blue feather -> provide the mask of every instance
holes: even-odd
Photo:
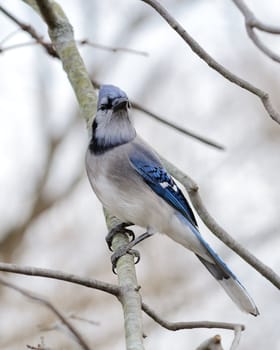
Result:
[[[191,208],[188,203],[182,192],[176,184],[172,178],[156,159],[150,154],[146,154],[137,152],[129,158],[131,163],[133,167],[137,172],[150,187],[154,192],[170,204],[174,208],[180,212],[192,225],[197,226],[197,223]]]

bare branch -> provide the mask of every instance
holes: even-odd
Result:
[[[83,317],[81,317],[75,314],[71,313],[68,317],[74,320],[80,321],[86,323],[91,324],[89,325],[99,326],[100,324],[100,322],[95,321],[87,319]]]
[[[232,0],[236,6],[244,16],[246,29],[248,35],[257,47],[266,55],[276,62],[280,63],[280,56],[275,53],[271,50],[261,41],[257,35],[254,30],[256,28],[265,32],[272,34],[280,34],[280,27],[270,26],[263,23],[258,20],[250,9],[246,5],[243,0]]]
[[[125,326],[126,348],[129,350],[144,350],[143,341],[143,327],[142,322],[141,301],[134,263],[134,258],[131,254],[126,254],[118,259],[116,268],[120,290],[119,299],[123,308]],[[112,248],[114,252],[126,246],[130,242],[126,234],[119,232],[114,235],[112,242]],[[108,229],[110,230],[121,223],[117,218],[111,215],[104,209],[105,218]]]
[[[218,328],[230,330],[235,330],[238,326],[238,329],[245,330],[245,326],[240,324],[230,323],[225,322],[205,321],[182,322],[170,322],[163,319],[147,305],[143,302],[142,303],[142,310],[150,317],[156,322],[163,327],[169,330],[174,331],[182,330],[186,329],[205,328]]]
[[[15,23],[24,31],[30,34],[35,40],[35,42],[21,43],[0,49],[0,52],[27,46],[37,43],[44,47],[49,54],[54,57],[59,58],[59,57],[55,49],[53,48],[52,43],[45,41],[42,36],[38,35],[35,29],[30,25],[25,23],[17,18],[10,12],[2,6],[0,4],[0,11],[6,15],[10,19]],[[132,54],[141,55],[147,57],[150,55],[147,52],[134,49],[119,47],[112,47],[100,44],[94,43],[87,39],[80,39],[75,42],[80,45],[85,45],[96,48],[101,50],[113,52],[113,53],[120,52],[128,53]],[[16,30],[3,39],[0,43],[0,47],[9,39],[19,31]]]
[[[228,80],[233,83],[246,90],[259,97],[263,104],[266,110],[272,119],[280,125],[280,115],[274,108],[270,100],[269,94],[236,75],[219,63],[211,56],[192,38],[175,18],[171,16],[169,12],[156,0],[141,0],[149,5],[155,9],[165,20],[179,35],[199,57],[212,68]]]
[[[168,170],[173,176],[179,180],[186,189],[189,195],[193,205],[195,207],[196,211],[202,220],[209,229],[213,233],[223,242],[263,276],[273,284],[276,288],[280,289],[280,277],[269,267],[252,254],[238,242],[231,237],[216,221],[210,214],[203,203],[198,190],[199,188],[197,184],[189,177],[172,164],[164,159],[162,159],[165,165]]]
[[[43,40],[42,36],[38,35],[34,28],[28,24],[27,24],[23,22],[17,18],[7,10],[0,5],[0,11],[3,13],[10,19],[15,23],[24,31],[28,33],[35,41],[46,49],[47,53],[53,57],[58,57],[57,53],[53,47],[51,43],[47,43]]]
[[[37,42],[33,41],[29,42],[21,43],[11,45],[9,46],[1,47],[1,44],[0,47],[0,53],[3,53],[10,50],[17,49],[30,46],[33,46],[37,44]]]
[[[126,53],[139,55],[147,57],[150,55],[147,52],[129,48],[119,47],[111,47],[106,45],[94,43],[87,39],[79,39],[81,40],[76,40],[77,43],[81,45],[85,45],[99,49],[106,51],[113,52],[113,53],[122,52]]]
[[[20,32],[21,29],[19,28],[15,30],[10,33],[0,41],[0,46],[1,46],[7,41],[11,39],[9,38],[11,38]],[[2,7],[3,6],[0,6],[0,12]]]
[[[14,264],[5,263],[1,262],[0,265],[0,271],[8,272],[32,276],[37,276],[49,278],[68,282],[99,290],[108,293],[117,297],[119,296],[120,290],[118,286],[97,280],[91,278],[87,278],[71,274],[56,270],[27,266],[21,266]]]
[[[246,23],[252,27],[256,28],[262,31],[272,34],[280,34],[280,27],[275,26],[271,25],[268,25],[260,21],[256,18],[254,14],[244,2],[243,0],[232,0],[236,6],[244,16]]]
[[[171,122],[152,112],[146,108],[142,106],[136,102],[132,101],[131,104],[132,108],[133,108],[142,112],[150,116],[161,123],[166,125],[182,133],[183,134],[195,139],[203,143],[213,147],[219,150],[225,150],[225,147],[203,136],[201,136],[192,131],[186,129],[172,122]]]
[[[54,305],[40,296],[33,294],[29,291],[28,291],[0,278],[0,283],[10,288],[15,290],[31,300],[38,302],[46,307],[53,312],[56,316],[63,324],[68,330],[74,338],[76,342],[80,345],[82,349],[86,350],[90,350],[90,348],[82,337],[79,333],[71,324]]]

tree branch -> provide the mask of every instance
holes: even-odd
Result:
[[[38,296],[28,291],[0,278],[0,283],[20,293],[24,296],[34,301],[38,302],[46,307],[55,314],[56,317],[65,325],[68,330],[73,336],[76,342],[80,345],[82,349],[86,350],[90,350],[90,347],[88,345],[79,333],[71,324],[54,305],[40,296]]]
[[[116,268],[120,289],[119,299],[121,302],[123,309],[125,326],[126,348],[128,350],[144,350],[143,341],[143,328],[142,324],[141,301],[134,263],[134,256],[127,254],[118,259]],[[122,247],[127,245],[129,241],[127,236],[122,233],[116,233],[112,241],[112,247],[114,252]],[[112,216],[104,210],[107,226],[109,230],[121,223],[116,217]]]
[[[79,39],[81,40],[76,40],[77,43],[81,45],[87,45],[98,49],[115,53],[120,52],[122,52],[132,54],[139,55],[147,57],[150,55],[147,52],[129,48],[121,47],[113,47],[101,44],[94,43],[87,39]]]
[[[215,235],[230,248],[241,257],[264,277],[272,283],[276,288],[280,289],[280,277],[269,267],[252,254],[238,242],[231,237],[216,221],[210,214],[203,203],[198,190],[199,188],[197,184],[189,177],[172,164],[164,159],[162,159],[165,165],[168,170],[174,177],[178,179],[186,189],[190,197],[192,203],[198,214],[202,220],[205,224],[210,230]]]
[[[272,34],[280,34],[280,27],[275,26],[266,24],[257,19],[254,14],[244,2],[243,0],[232,0],[236,6],[244,16],[246,23],[247,23],[252,27],[256,28],[262,31]]]
[[[53,44],[62,62],[69,79],[75,92],[81,109],[88,126],[90,126],[96,107],[97,97],[75,44],[72,27],[63,11],[55,1],[47,0],[36,0],[37,5],[48,25],[49,33]],[[127,350],[144,350],[142,338],[143,338],[142,325],[140,296],[137,290],[137,283],[133,259],[130,255],[126,255],[118,260],[117,269],[120,287],[119,298],[123,307],[125,323],[126,344]],[[122,234],[117,234],[113,240],[113,249],[117,249],[122,246],[127,244],[127,237]],[[111,227],[117,219],[107,214],[106,219],[108,227]],[[34,6],[34,1],[24,0]]]
[[[169,330],[174,331],[182,330],[186,329],[205,328],[218,328],[230,330],[234,330],[238,329],[245,330],[245,326],[240,324],[230,323],[225,322],[205,321],[180,322],[170,322],[163,319],[156,313],[147,305],[143,302],[142,303],[142,310],[150,317],[156,322],[163,327]]]
[[[150,116],[154,119],[161,123],[170,127],[181,133],[197,140],[205,144],[213,147],[219,150],[225,150],[225,147],[220,144],[205,137],[199,135],[194,132],[175,124],[175,123],[171,122],[152,112],[148,109],[142,106],[138,103],[132,100],[131,104],[132,108],[133,108],[142,112]]]
[[[16,264],[12,264],[0,262],[0,271],[13,273],[27,275],[32,276],[36,276],[54,279],[68,282],[95,289],[108,293],[117,297],[119,297],[120,292],[120,288],[118,286],[97,280],[90,278],[83,277],[68,273],[56,270],[35,267],[29,266],[21,266]]]
[[[255,32],[254,29],[258,29],[265,32],[272,34],[280,34],[280,28],[278,27],[266,25],[258,20],[250,9],[246,5],[243,0],[232,0],[233,2],[243,15],[244,17],[246,29],[248,35],[256,46],[266,55],[273,60],[280,63],[280,56],[275,53],[271,50],[265,45],[264,45]]]
[[[53,57],[58,57],[58,55],[56,51],[50,43],[46,43],[43,39],[42,36],[38,35],[35,29],[30,25],[23,22],[17,18],[11,13],[1,5],[0,6],[0,11],[5,14],[8,18],[18,25],[21,29],[29,34],[35,41],[46,49],[47,53]]]
[[[270,100],[269,94],[236,75],[219,63],[211,56],[192,38],[175,18],[171,16],[169,12],[156,0],[141,0],[149,5],[155,9],[158,13],[178,34],[200,58],[212,68],[228,80],[233,83],[246,90],[259,97],[263,104],[266,110],[272,119],[280,125],[280,115],[274,108]]]

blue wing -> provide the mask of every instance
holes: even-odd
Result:
[[[139,145],[135,145],[137,151],[131,155],[130,155],[129,159],[133,167],[137,172],[156,194],[163,198],[167,202],[174,208],[179,211],[182,215],[192,223],[192,225],[197,226],[197,223],[193,213],[187,201],[182,192],[176,184],[172,178],[153,155]]]
[[[207,251],[219,267],[210,263],[198,255],[197,256],[212,274],[218,279],[228,278],[230,276],[237,280],[236,276],[232,272],[217,254],[203,238],[198,230],[196,220],[192,211],[185,197],[172,178],[153,154],[143,147],[139,145],[135,145],[134,152],[128,157],[133,167],[137,172],[150,187],[156,193],[173,207],[181,213],[186,220],[186,223],[190,229]]]
[[[197,256],[210,272],[219,280],[231,277],[238,281],[236,277],[224,262],[203,238],[198,230],[196,220],[192,211],[185,197],[172,178],[153,154],[148,150],[142,146],[135,144],[134,147],[134,152],[128,157],[133,167],[137,172],[150,187],[156,193],[173,207],[181,213],[186,220],[186,224],[211,256],[216,264],[215,266],[198,255]]]

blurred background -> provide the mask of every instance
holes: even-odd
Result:
[[[271,120],[256,97],[225,80],[201,61],[155,12],[141,1],[115,0],[93,1],[59,0],[74,28],[76,38],[114,47],[128,48],[147,52],[148,56],[120,51],[111,52],[84,45],[79,47],[91,77],[102,83],[111,83],[121,87],[130,98],[171,121],[225,145],[226,151],[219,151],[181,134],[139,112],[133,111],[133,118],[138,131],[157,151],[195,179],[200,187],[202,198],[210,212],[229,233],[271,268],[280,274],[279,237],[280,191],[279,173],[280,126]],[[0,162],[0,261],[61,270],[114,283],[118,280],[111,270],[110,254],[105,243],[106,228],[101,206],[91,189],[85,174],[84,157],[89,137],[85,124],[78,114],[77,102],[59,60],[49,57],[40,46],[30,45],[0,53]],[[157,235],[139,245],[142,259],[136,267],[143,300],[169,321],[211,320],[243,323],[247,326],[238,349],[280,349],[279,322],[279,291],[212,235],[199,220],[202,233],[243,282],[259,307],[261,314],[257,319],[241,313],[193,255],[163,235]],[[268,92],[279,112],[280,66],[261,53],[247,37],[242,16],[230,1],[165,0],[161,1],[205,49],[230,70]],[[23,287],[47,298],[66,315],[74,315],[94,322],[71,320],[94,349],[124,350],[123,318],[121,307],[117,300],[104,293],[65,283],[41,278],[4,274],[6,278]],[[53,350],[79,348],[68,335],[61,331],[55,317],[43,307],[31,302],[16,292],[0,286],[0,349],[18,350],[41,343]],[[173,333],[162,328],[144,315],[145,349],[193,349],[207,338],[220,333],[225,350],[229,348],[233,332],[224,330],[190,330]],[[21,20],[30,24],[47,39],[46,27],[38,16],[20,0],[9,0],[0,3]],[[12,21],[0,13],[0,48],[32,41],[28,35],[19,30]],[[252,0],[247,2],[258,18],[275,25],[279,22],[280,8],[277,0],[266,2]],[[261,34],[265,43],[276,52],[280,50],[280,39],[271,35]]]

